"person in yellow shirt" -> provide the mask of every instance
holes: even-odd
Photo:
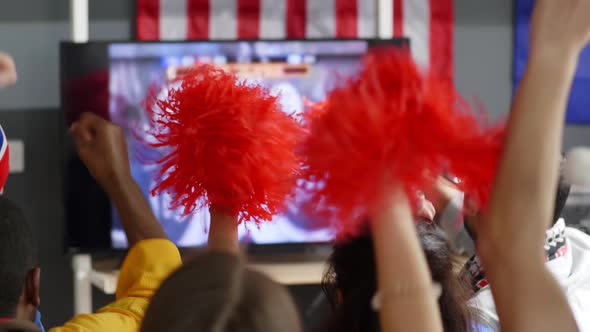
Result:
[[[115,125],[93,114],[86,113],[69,129],[80,158],[97,181],[107,193],[118,211],[131,248],[121,268],[116,294],[116,300],[93,314],[83,314],[74,317],[62,326],[50,329],[50,332],[115,331],[119,332],[138,331],[144,315],[152,297],[164,279],[181,265],[181,257],[177,248],[169,239],[152,212],[140,189],[131,176],[125,139],[121,129]]]

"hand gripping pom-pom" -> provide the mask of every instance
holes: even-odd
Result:
[[[460,188],[481,205],[485,205],[490,185],[493,179],[504,135],[504,126],[486,126],[484,114],[473,112],[448,82],[431,76],[422,74],[407,54],[401,52],[383,51],[370,54],[365,59],[359,75],[331,92],[325,101],[312,110],[316,115],[308,118],[310,135],[304,144],[303,151],[306,158],[306,178],[317,184],[311,191],[313,198],[308,206],[316,213],[338,225],[341,232],[355,232],[359,224],[379,202],[384,179],[401,184],[411,200],[417,197],[416,192],[432,185],[437,176],[448,172],[461,179]]]
[[[303,132],[299,123],[281,110],[276,97],[269,94],[268,90],[260,86],[238,80],[236,76],[209,65],[199,65],[172,83],[166,96],[159,99],[152,93],[150,107],[152,146],[166,150],[166,156],[160,160],[161,168],[158,177],[158,183],[152,193],[168,192],[172,198],[171,208],[183,207],[185,214],[213,205],[220,207],[227,213],[239,216],[239,222],[252,221],[256,223],[269,220],[283,209],[287,197],[292,191],[300,172],[300,160],[295,151]]]

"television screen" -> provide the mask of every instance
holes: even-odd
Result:
[[[163,155],[163,151],[147,148],[136,139],[137,128],[149,129],[149,123],[143,103],[150,87],[164,85],[194,65],[213,64],[234,73],[243,80],[265,86],[277,97],[284,111],[300,117],[305,110],[305,101],[320,102],[331,89],[358,71],[361,57],[377,42],[362,40],[318,40],[313,41],[158,42],[154,43],[104,43],[92,50],[69,44],[62,46],[62,81],[65,116],[68,122],[75,120],[81,110],[90,110],[108,118],[123,129],[127,137],[132,174],[147,198],[155,214],[172,240],[181,247],[201,246],[206,242],[209,219],[209,212],[203,209],[185,217],[180,210],[169,209],[170,198],[168,194],[150,195],[155,184],[158,165],[137,159],[139,154],[156,160]],[[69,246],[81,248],[109,246],[113,248],[127,248],[127,241],[116,212],[110,205],[106,207],[106,200],[82,169],[70,148],[66,184]],[[334,230],[304,213],[298,204],[306,199],[302,193],[296,193],[295,203],[289,205],[283,214],[274,216],[272,222],[257,226],[252,223],[242,223],[239,227],[239,240],[258,245],[324,243],[333,239]],[[91,220],[108,219],[108,225],[78,226],[82,218]],[[405,40],[393,40],[386,44],[405,45]],[[95,196],[89,195],[89,188],[94,188]],[[91,210],[100,210],[98,218]],[[84,175],[86,181],[75,178]],[[163,87],[161,95],[167,93]],[[103,202],[98,205],[93,200]]]

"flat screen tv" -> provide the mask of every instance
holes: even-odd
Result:
[[[93,42],[81,44],[63,42],[61,46],[61,84],[64,125],[69,125],[84,111],[93,112],[119,125],[127,135],[132,174],[144,193],[158,219],[172,240],[180,247],[197,247],[206,243],[209,218],[208,211],[201,211],[185,217],[179,211],[168,208],[170,197],[165,194],[153,196],[149,193],[153,187],[158,166],[144,163],[137,158],[139,152],[157,157],[158,151],[145,151],[145,146],[138,144],[133,134],[138,126],[149,126],[143,103],[148,89],[176,76],[184,69],[198,63],[211,63],[232,71],[244,79],[266,85],[273,94],[279,95],[279,101],[285,109],[299,114],[304,112],[304,99],[315,102],[323,99],[329,90],[358,71],[361,57],[373,46],[407,47],[409,41],[402,39],[376,41],[366,40],[215,41],[167,42]],[[118,216],[105,194],[95,182],[77,157],[70,141],[66,137],[65,144],[66,246],[75,251],[92,252],[127,248],[127,241]],[[259,227],[246,223],[239,227],[240,240],[248,243],[253,250],[267,247],[295,250],[307,249],[330,242],[334,235],[334,230],[315,222],[294,204],[282,214],[274,216],[274,220]]]

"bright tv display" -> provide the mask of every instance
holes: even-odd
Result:
[[[313,102],[322,101],[331,89],[358,72],[361,58],[373,45],[406,45],[405,40],[395,40],[375,42],[366,40],[319,40],[315,41],[230,41],[215,42],[89,43],[87,48],[74,44],[62,44],[62,99],[67,123],[76,119],[82,109],[93,111],[121,126],[127,136],[132,174],[147,198],[155,214],[172,240],[181,247],[201,246],[206,242],[209,219],[209,211],[203,210],[184,217],[180,210],[169,209],[170,197],[166,194],[151,196],[150,191],[154,187],[158,165],[141,162],[137,155],[147,155],[152,159],[157,159],[164,152],[144,147],[134,135],[136,128],[146,128],[149,124],[143,102],[150,87],[159,86],[197,64],[214,64],[234,73],[246,81],[264,85],[278,97],[284,111],[300,115],[305,111],[305,99]],[[66,153],[67,165],[66,180],[68,232],[68,246],[78,248],[127,248],[127,242],[116,212],[76,160],[75,153],[70,147]],[[257,227],[254,223],[243,223],[239,228],[240,240],[256,245],[299,244],[322,243],[332,241],[334,230],[313,220],[302,211],[296,203],[289,206],[283,214],[274,216],[273,221]],[[297,194],[296,201],[306,199],[301,194]],[[87,227],[81,226],[82,221]]]

